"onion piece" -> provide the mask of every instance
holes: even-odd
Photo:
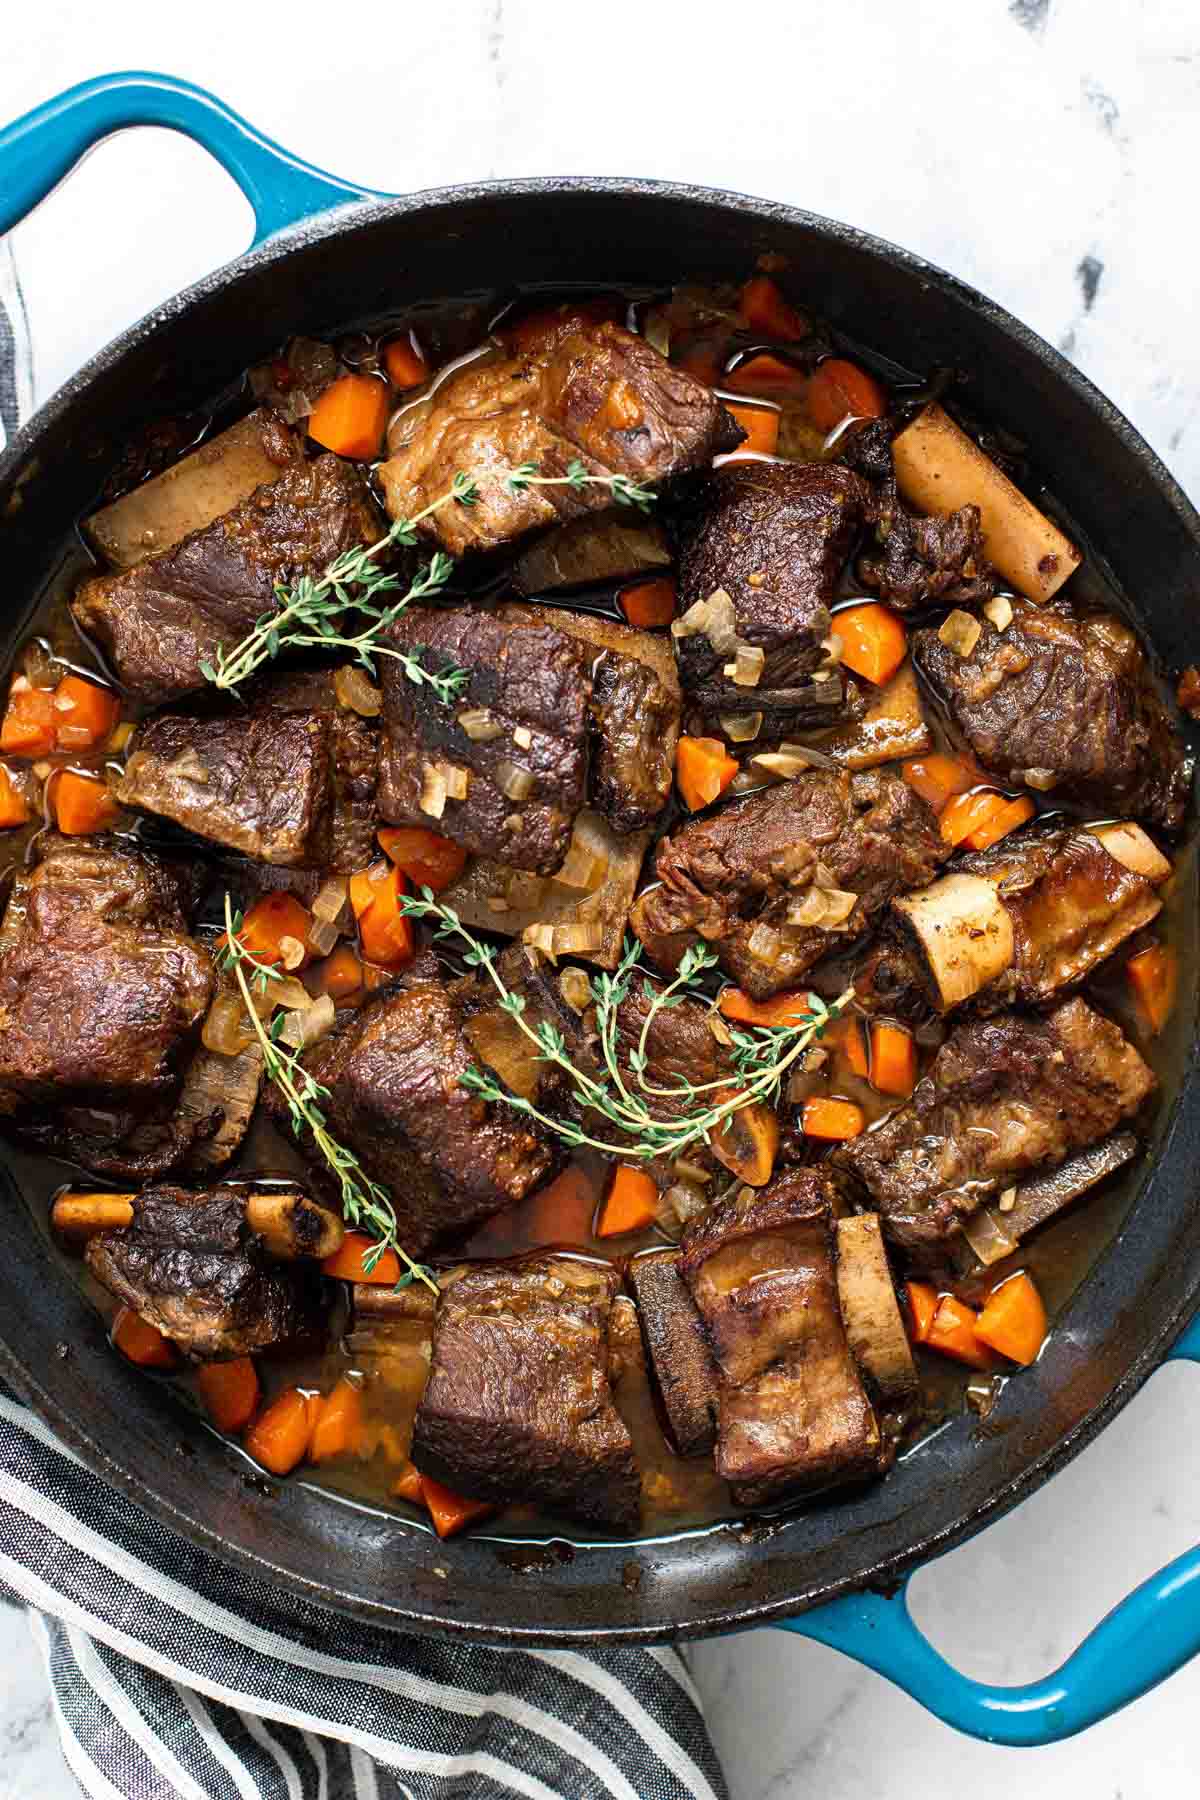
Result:
[[[470,708],[457,715],[457,723],[467,737],[474,742],[490,742],[503,735],[503,726],[495,720],[486,708]]]
[[[1023,780],[1026,785],[1038,791],[1045,792],[1052,790],[1060,778],[1058,773],[1051,768],[1034,767],[1024,770]]]
[[[446,785],[446,796],[451,799],[462,800],[466,798],[469,790],[470,770],[445,762],[441,766]]]
[[[728,1027],[720,1014],[715,1011],[709,1011],[706,1019],[707,1027],[717,1043],[727,1048],[732,1047],[733,1039]]]
[[[694,635],[706,635],[715,653],[725,655],[737,648],[736,612],[731,596],[723,589],[718,588],[708,597],[694,603],[683,615],[672,622],[671,631],[674,638],[684,638]]]
[[[1004,632],[1012,622],[1013,611],[1010,597],[1006,594],[998,594],[984,604],[982,608],[983,613],[998,632]]]
[[[378,717],[382,710],[382,691],[371,682],[365,671],[357,665],[349,664],[341,666],[334,674],[333,682],[335,693],[340,704],[345,708],[363,717],[370,718]]]
[[[426,765],[423,774],[422,787],[418,803],[421,811],[433,818],[440,819],[444,813],[447,791],[444,773],[438,765]]]
[[[788,924],[795,927],[834,930],[841,928],[852,915],[858,903],[859,896],[846,890],[811,886],[802,898],[793,900],[789,903],[787,915]]]
[[[734,662],[723,666],[723,674],[740,687],[756,687],[759,683],[765,662],[765,652],[761,647],[738,644]]]
[[[230,992],[219,992],[212,1002],[204,1020],[201,1033],[201,1041],[205,1051],[231,1058],[241,1055],[254,1039],[254,1030],[247,1017],[240,995]]]
[[[754,755],[750,760],[753,767],[779,779],[790,780],[815,768],[823,765],[814,759],[820,755],[797,746],[790,746],[775,752],[765,752]]]
[[[585,973],[577,968],[571,967],[563,970],[559,978],[559,992],[565,1004],[577,1015],[582,1015],[590,1004],[592,999],[591,983]]]
[[[577,836],[573,836],[566,858],[551,878],[554,883],[579,890],[594,891],[602,884],[607,866],[607,860],[598,863],[597,857]]]
[[[315,919],[335,923],[343,923],[349,907],[349,878],[334,876],[324,882],[314,898],[310,910]]]
[[[760,922],[754,926],[747,941],[747,949],[750,956],[756,961],[772,968],[777,964],[783,952],[784,946],[781,934],[775,927]]]
[[[938,630],[939,639],[964,659],[971,655],[981,634],[982,628],[979,621],[969,613],[956,608],[947,617]]]
[[[980,1262],[986,1266],[999,1261],[1017,1248],[1017,1240],[1009,1236],[1000,1225],[990,1209],[981,1206],[977,1211],[964,1218],[961,1223],[962,1232]]]
[[[290,1011],[302,1011],[311,1006],[313,998],[300,980],[291,977],[267,983],[266,996],[269,1003],[267,1011],[280,1008]]]
[[[760,711],[745,714],[721,715],[719,719],[720,728],[727,739],[733,743],[741,743],[753,741],[759,734],[765,714]]]
[[[335,1005],[331,995],[325,994],[309,1004],[306,1009],[291,1011],[280,1032],[280,1039],[294,1049],[301,1050],[310,1046],[324,1036],[335,1022]]]
[[[678,1157],[673,1160],[671,1165],[672,1171],[680,1180],[690,1185],[704,1187],[711,1183],[712,1175],[711,1171],[687,1158]]]
[[[513,741],[518,748],[527,749],[531,748],[533,739],[531,730],[523,726],[518,726],[513,729]]]
[[[803,760],[811,767],[837,771],[838,765],[834,759],[822,751],[800,743],[788,741],[780,744],[780,753]]]
[[[522,941],[545,955],[552,963],[556,963],[557,953],[555,947],[555,929],[552,925],[540,922],[526,927],[522,935]]]
[[[503,757],[497,762],[494,776],[496,783],[508,799],[518,803],[528,798],[532,792],[535,784],[532,773]]]
[[[278,946],[282,967],[290,973],[299,968],[304,961],[306,950],[304,942],[294,936],[285,934],[280,937]]]
[[[569,954],[588,955],[600,948],[603,932],[601,924],[596,921],[557,924],[553,928],[553,942],[555,955]]]

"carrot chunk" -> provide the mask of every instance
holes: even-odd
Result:
[[[236,935],[238,940],[255,959],[269,966],[283,966],[294,972],[306,966],[313,955],[307,938],[313,924],[311,913],[293,896],[281,890],[263,896],[247,911]],[[228,939],[223,935],[219,943],[224,946]]]
[[[680,737],[676,752],[675,769],[676,781],[685,803],[691,812],[698,810],[714,802],[738,773],[738,762],[728,755],[723,744],[716,739],[685,736]]]
[[[937,1309],[924,1341],[927,1347],[982,1371],[994,1367],[989,1349],[980,1342],[977,1332],[978,1316],[974,1309],[952,1295],[944,1294],[939,1297]]]
[[[250,1357],[244,1356],[230,1361],[204,1363],[197,1371],[197,1388],[213,1423],[221,1432],[230,1433],[242,1430],[249,1424],[257,1409],[260,1397],[260,1388],[256,1369]]]
[[[718,1010],[723,1016],[736,1022],[770,1028],[802,1025],[808,1018],[813,998],[807,990],[781,993],[763,1001],[757,1001],[739,989],[727,986],[721,993],[718,1003]]]
[[[894,675],[907,654],[907,634],[902,621],[887,607],[876,601],[839,609],[833,616],[833,633],[842,640],[841,660],[845,667],[877,685],[884,685]]]
[[[1178,974],[1177,962],[1174,953],[1160,943],[1155,943],[1131,958],[1126,965],[1127,977],[1143,1020],[1151,1035],[1158,1035],[1166,1025],[1174,1004]]]
[[[436,893],[448,886],[460,875],[467,861],[467,851],[450,839],[423,827],[395,827],[381,829],[378,833],[378,840],[385,853],[415,887],[427,886]]]
[[[767,275],[758,275],[746,282],[740,293],[739,310],[747,328],[774,339],[784,341],[798,341],[809,334],[809,322],[786,299],[775,281]]]
[[[262,1412],[245,1433],[242,1443],[248,1454],[270,1472],[282,1476],[294,1470],[306,1457],[314,1428],[320,1397],[292,1388],[279,1396]]]
[[[886,410],[886,396],[879,383],[857,365],[845,359],[829,358],[818,366],[806,388],[805,405],[810,420],[817,430],[828,433],[847,417],[880,418]]]
[[[426,380],[429,372],[427,361],[414,334],[410,332],[389,339],[383,350],[383,362],[389,381],[394,388],[402,390],[418,386]]]
[[[365,1420],[361,1388],[344,1377],[338,1382],[329,1395],[319,1399],[308,1452],[310,1461],[317,1463],[344,1456],[356,1455],[361,1452],[365,1433]]]
[[[27,822],[30,816],[30,810],[24,797],[15,784],[11,773],[5,765],[0,764],[0,829],[8,829],[19,826]]]
[[[392,1484],[392,1493],[418,1506],[423,1504],[422,1487],[422,1477],[414,1465],[410,1462]]]
[[[906,1295],[909,1318],[909,1334],[914,1343],[923,1344],[927,1342],[938,1307],[938,1293],[932,1285],[921,1281],[909,1281],[906,1285]]]
[[[363,984],[363,966],[357,954],[347,945],[339,945],[331,954],[313,966],[308,984],[311,991],[318,995],[327,994],[336,1002],[357,991]]]
[[[1038,1290],[1027,1273],[1021,1272],[997,1287],[988,1298],[975,1325],[976,1336],[984,1343],[1011,1360],[1023,1365],[1031,1364],[1038,1355],[1047,1332],[1046,1312]]]
[[[469,1525],[493,1514],[497,1509],[492,1503],[468,1498],[458,1494],[423,1473],[420,1478],[422,1498],[430,1514],[434,1528],[439,1538],[446,1538],[459,1532]]]
[[[107,743],[118,722],[120,711],[120,699],[111,689],[69,673],[59,684],[53,695],[56,746],[62,750],[81,750]]]
[[[910,1096],[915,1086],[917,1065],[916,1048],[911,1032],[889,1021],[875,1021],[871,1028],[870,1082],[878,1092],[905,1098]]]
[[[844,1060],[846,1065],[853,1074],[865,1080],[869,1075],[869,1065],[862,1027],[857,1017],[847,1016],[840,1019],[825,1031],[824,1038]]]
[[[179,1365],[180,1357],[176,1346],[153,1325],[128,1307],[122,1307],[115,1318],[111,1334],[111,1341],[131,1362],[146,1368],[173,1369]]]
[[[34,756],[46,754],[53,749],[55,731],[54,696],[52,690],[34,687],[24,675],[15,675],[11,683],[8,702],[0,732],[0,751],[15,754]]]
[[[821,1140],[844,1141],[856,1137],[864,1130],[865,1119],[862,1109],[854,1103],[832,1098],[814,1097],[806,1101],[802,1110],[801,1125],[804,1134]]]
[[[711,1133],[710,1141],[713,1152],[727,1169],[750,1187],[763,1187],[770,1180],[779,1145],[780,1133],[778,1117],[768,1105],[755,1101],[727,1116]],[[718,1103],[728,1097],[718,1092]]]
[[[347,1232],[340,1248],[321,1263],[322,1272],[327,1276],[359,1283],[394,1286],[402,1275],[399,1257],[394,1250],[384,1249],[368,1271],[364,1265],[369,1253],[377,1247],[376,1240],[361,1232]]]
[[[317,443],[341,456],[358,459],[374,459],[379,454],[389,409],[389,391],[383,382],[370,375],[348,374],[332,382],[318,397],[308,422],[308,433]]]
[[[669,625],[676,614],[676,589],[673,577],[667,576],[640,581],[622,589],[618,596],[620,606],[626,620],[630,625],[642,629],[651,629]]]
[[[387,968],[397,968],[409,960],[413,952],[412,922],[400,910],[400,902],[406,891],[404,876],[396,864],[385,862],[354,875],[350,882],[350,900],[357,918],[361,951],[364,961]]]
[[[1036,809],[1031,798],[1025,797],[1010,799],[994,792],[961,793],[949,801],[940,817],[940,828],[943,839],[954,846],[978,851],[986,849],[1032,817]]]
[[[602,1206],[595,1233],[598,1238],[613,1236],[645,1229],[655,1221],[658,1204],[658,1188],[652,1177],[643,1170],[621,1164],[616,1168],[609,1192]]]
[[[722,386],[740,394],[763,395],[770,396],[779,393],[797,392],[803,386],[805,378],[799,367],[769,353],[763,352],[751,356],[722,378]]]
[[[89,834],[108,829],[116,820],[120,812],[103,781],[68,769],[61,771],[54,776],[54,804],[59,831],[67,835]]]
[[[969,761],[941,753],[935,752],[902,764],[902,777],[926,802],[935,813],[941,813],[952,798],[978,786],[983,779],[982,773]]]
[[[726,409],[747,434],[732,454],[736,456],[747,452],[766,455],[774,455],[777,448],[781,414],[777,408],[761,405],[728,403]]]

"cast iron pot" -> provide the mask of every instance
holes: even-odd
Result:
[[[1056,1675],[1029,1688],[993,1690],[963,1680],[917,1634],[902,1601],[906,1576],[1028,1495],[1095,1435],[1169,1354],[1200,1355],[1200,1340],[1176,1343],[1200,1293],[1200,1225],[1193,1197],[1200,1160],[1200,1102],[1193,1046],[1197,994],[1194,957],[1180,998],[1181,1076],[1161,1107],[1129,1221],[1067,1309],[1038,1363],[1007,1386],[985,1430],[960,1416],[866,1492],[814,1503],[780,1528],[759,1534],[727,1526],[641,1543],[579,1547],[533,1577],[512,1549],[482,1533],[444,1546],[409,1522],[346,1504],[303,1481],[248,1485],[246,1462],[183,1412],[173,1395],[112,1355],[101,1325],[18,1199],[15,1157],[0,1145],[9,1224],[0,1272],[0,1371],[89,1466],[215,1555],[364,1621],[509,1645],[652,1643],[786,1620],[884,1671],[957,1726],[1014,1744],[1064,1737],[1144,1690],[1200,1647],[1200,1552],[1181,1559],[1114,1612]],[[326,333],[417,300],[518,283],[667,283],[680,278],[738,279],[768,249],[788,256],[797,291],[853,338],[894,350],[908,367],[968,369],[977,412],[1024,439],[1050,488],[1109,559],[1119,587],[1140,598],[1147,635],[1168,668],[1196,659],[1195,597],[1200,591],[1200,518],[1138,434],[1086,380],[1028,329],[971,289],[909,254],[843,225],[739,195],[636,180],[527,180],[388,197],[348,186],[299,163],[202,91],[160,76],[118,75],[83,84],[0,134],[0,232],[12,227],[101,136],[133,124],[180,128],[215,153],[252,202],[260,229],[250,252],[166,304],[103,351],[40,410],[0,457],[7,645],[23,636],[21,596],[35,594],[106,470],[138,425],[202,401],[293,332]]]

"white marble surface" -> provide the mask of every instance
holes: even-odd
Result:
[[[38,0],[7,33],[0,69],[0,117],[12,117],[59,88],[105,68],[161,67],[213,88],[280,142],[342,175],[394,191],[489,175],[631,173],[686,178],[794,201],[905,243],[987,291],[1064,349],[1134,420],[1194,496],[1200,497],[1200,337],[1193,325],[1197,264],[1190,195],[1200,138],[1200,34],[1193,0],[978,0],[952,9],[941,0],[845,0],[824,6],[762,0],[740,36],[735,12],[614,0],[602,12],[529,0],[459,0],[454,8],[401,8],[368,0],[345,12],[211,0],[199,11],[134,0],[83,10],[72,0]],[[1008,1800],[1012,1792],[1105,1800],[1155,1800],[1188,1787],[1200,1666],[1083,1738],[1037,1753],[1004,1752],[953,1736],[898,1692],[829,1651],[768,1631],[691,1651],[736,1800],[852,1800],[952,1790],[979,1800]],[[1016,1514],[916,1579],[912,1605],[940,1648],[975,1676],[1018,1681],[1048,1670],[1129,1586],[1200,1536],[1200,1448],[1192,1431],[1194,1375],[1169,1369],[1076,1464]],[[14,238],[36,331],[38,388],[43,395],[124,323],[242,247],[250,218],[241,198],[193,145],[143,132],[109,143]],[[74,1789],[55,1748],[44,1686],[24,1620],[0,1608],[0,1800],[56,1800]]]

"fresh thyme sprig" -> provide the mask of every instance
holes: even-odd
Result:
[[[300,1138],[306,1130],[339,1183],[343,1212],[348,1222],[369,1232],[377,1241],[362,1259],[363,1273],[370,1274],[386,1250],[394,1251],[406,1268],[396,1285],[403,1288],[418,1278],[436,1293],[438,1284],[429,1268],[412,1260],[398,1240],[398,1222],[388,1191],[367,1176],[356,1155],[331,1136],[322,1106],[330,1092],[301,1065],[298,1052],[291,1051],[278,1040],[287,1015],[277,1009],[266,1026],[254,1003],[254,995],[267,996],[271,983],[281,979],[280,972],[256,958],[238,936],[244,921],[226,892],[224,904],[226,931],[223,946],[216,958],[218,969],[232,973],[240,990],[243,1005],[262,1048],[265,1071],[284,1096],[295,1135]]]
[[[630,941],[614,973],[599,972],[591,981],[602,1067],[598,1077],[591,1076],[571,1062],[562,1031],[546,1020],[533,1027],[524,1019],[525,998],[508,989],[496,966],[496,952],[464,928],[455,910],[439,903],[427,886],[419,896],[405,896],[399,904],[408,917],[436,922],[435,938],[456,938],[465,948],[462,959],[467,967],[483,969],[497,991],[500,1009],[510,1015],[536,1050],[538,1059],[563,1071],[583,1111],[595,1112],[624,1136],[620,1143],[594,1136],[572,1121],[547,1115],[527,1099],[509,1092],[485,1071],[473,1067],[462,1075],[463,1084],[486,1100],[504,1103],[537,1121],[572,1147],[589,1147],[618,1157],[645,1160],[679,1153],[698,1140],[707,1143],[732,1115],[755,1102],[774,1100],[787,1071],[842,1012],[853,996],[850,988],[829,1006],[813,995],[809,1009],[792,1025],[732,1035],[735,1046],[734,1070],[744,1085],[731,1094],[729,1077],[697,1085],[685,1080],[663,1087],[647,1080],[647,1039],[656,1015],[694,997],[699,977],[716,963],[716,953],[703,943],[688,949],[673,980],[667,984],[644,983],[648,1008],[636,1048],[629,1051],[623,1070],[617,1047],[617,1013],[640,969],[641,944]],[[647,1100],[671,1103],[679,1108],[677,1117],[664,1119],[652,1112]]]
[[[458,471],[447,491],[411,517],[399,518],[375,544],[354,547],[333,560],[320,576],[302,575],[294,585],[275,584],[276,607],[260,616],[247,636],[228,654],[219,644],[213,661],[199,664],[204,678],[219,690],[232,691],[284,649],[313,648],[346,650],[374,678],[377,655],[397,660],[410,682],[430,687],[441,704],[450,705],[469,683],[469,672],[452,666],[430,673],[420,661],[423,645],[407,652],[380,640],[409,604],[445,589],[455,563],[444,551],[437,551],[399,599],[381,608],[376,598],[401,587],[401,578],[377,565],[379,554],[394,545],[413,547],[418,541],[416,527],[449,504],[471,508],[479,501],[481,480],[490,478],[490,471]],[[656,500],[653,492],[622,475],[590,474],[580,459],[573,459],[563,476],[542,476],[537,463],[522,463],[502,479],[502,487],[515,495],[533,486],[608,487],[618,502],[647,512]],[[353,610],[371,621],[362,630],[346,636],[342,629],[344,614]]]

